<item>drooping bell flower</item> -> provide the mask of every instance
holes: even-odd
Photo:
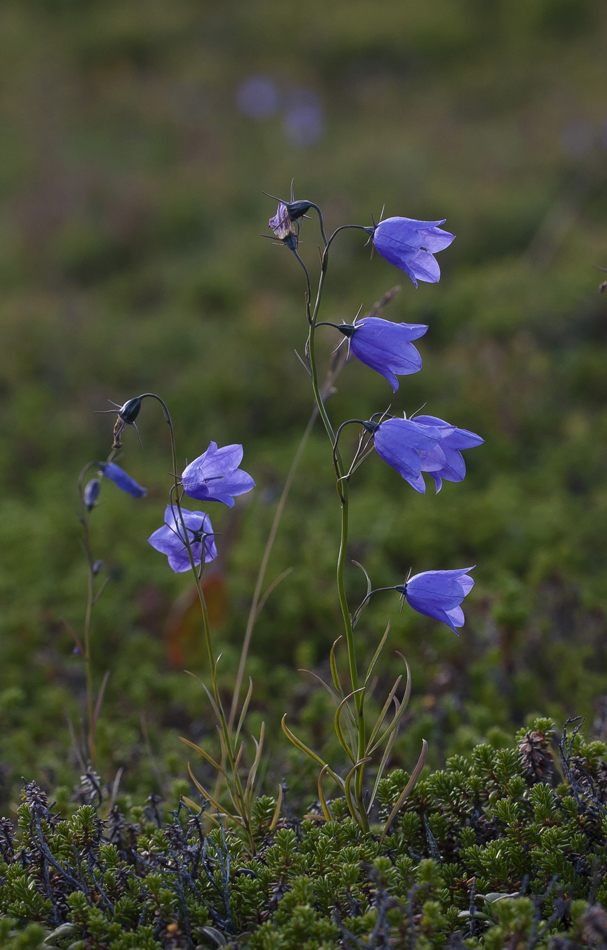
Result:
[[[165,511],[165,524],[154,532],[148,540],[151,546],[168,557],[168,563],[175,573],[185,572],[191,568],[183,527],[176,506],[168,505]],[[195,566],[201,565],[203,550],[205,563],[212,561],[217,555],[210,518],[204,511],[191,511],[182,508],[181,510]]]
[[[471,431],[459,428],[454,428],[439,418],[425,415],[415,416],[415,422],[432,427],[446,427],[450,432],[433,448],[420,451],[421,465],[421,470],[430,474],[435,481],[437,494],[441,488],[443,479],[454,482],[461,482],[465,476],[466,466],[460,451],[483,444],[484,440],[479,436]]]
[[[474,585],[474,580],[467,574],[473,567],[463,569],[446,571],[428,571],[415,575],[404,585],[400,585],[395,588],[402,594],[413,609],[420,613],[445,623],[457,634],[457,629],[464,625],[464,615],[460,605]]]
[[[239,468],[243,455],[243,447],[237,443],[219,448],[213,440],[206,451],[186,467],[182,475],[182,485],[186,494],[199,500],[220,502],[232,508],[234,504],[234,498],[251,490],[255,485],[253,478],[247,473]]]
[[[420,371],[422,364],[421,356],[411,341],[418,339],[426,333],[428,326],[402,323],[398,324],[376,317],[368,317],[357,323],[339,325],[338,329],[348,338],[351,352],[362,362],[385,377],[391,385],[395,393],[400,388],[396,375],[407,375]]]
[[[423,221],[401,217],[392,217],[381,221],[378,225],[364,229],[372,236],[373,244],[379,254],[392,264],[403,270],[411,279],[417,288],[418,280],[434,283],[440,280],[440,269],[434,255],[451,244],[455,236],[439,227],[446,219],[434,221]]]
[[[373,434],[374,443],[377,453],[407,481],[417,492],[425,493],[425,484],[421,471],[421,451],[432,450],[448,435],[455,430],[454,427],[439,427],[423,425],[415,420],[395,418],[390,418],[378,423],[370,422],[365,424],[365,428]]]
[[[108,463],[99,463],[99,468],[104,477],[112,481],[123,491],[129,494],[133,497],[144,497],[147,493],[147,489],[143,488],[120,467],[115,463],[112,462]]]

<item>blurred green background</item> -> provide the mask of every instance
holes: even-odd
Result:
[[[210,440],[241,443],[258,488],[233,514],[211,505],[223,563],[209,593],[228,698],[258,566],[280,491],[311,409],[308,381],[294,354],[306,337],[302,275],[291,253],[259,238],[276,206],[263,192],[309,198],[322,205],[329,228],[385,214],[446,220],[458,240],[440,256],[442,283],[414,288],[404,275],[364,248],[359,232],[346,232],[335,246],[323,319],[348,320],[398,282],[403,288],[386,317],[431,325],[420,345],[425,367],[393,396],[386,381],[355,361],[346,366],[330,406],[333,419],[420,408],[480,433],[487,444],[467,454],[467,480],[421,498],[376,457],[355,476],[350,556],[364,563],[377,586],[401,582],[407,572],[478,564],[461,637],[380,594],[357,629],[362,655],[371,654],[389,618],[393,624],[377,695],[388,685],[402,650],[413,667],[414,691],[407,731],[393,759],[407,768],[425,735],[435,762],[485,736],[497,745],[532,713],[582,716],[600,734],[607,683],[607,296],[599,295],[597,266],[607,265],[607,12],[599,0],[437,0],[343,0],[285,3],[278,0],[5,0],[0,9],[1,124],[0,129],[0,586],[0,767],[4,802],[21,776],[70,785],[78,766],[67,722],[79,733],[85,677],[66,624],[81,632],[87,577],[79,537],[76,481],[81,467],[109,451],[112,417],[93,412],[151,389],[171,405],[182,460],[202,453]],[[111,580],[93,619],[96,683],[111,670],[100,729],[101,773],[109,781],[123,767],[123,786],[158,790],[185,771],[180,735],[211,742],[214,728],[200,688],[182,669],[207,675],[193,616],[179,611],[190,582],[174,575],[145,539],[162,522],[170,464],[166,425],[150,401],[140,415],[143,450],[129,430],[122,463],[150,492],[137,502],[107,483],[93,518],[93,546]],[[325,697],[297,667],[326,673],[329,646],[340,631],[334,580],[338,517],[328,446],[319,426],[307,446],[269,565],[268,583],[290,566],[294,569],[270,597],[255,631],[249,668],[255,682],[251,728],[265,718],[271,734],[267,781],[305,782],[307,765],[288,746],[277,725],[284,710],[317,748],[329,740],[331,718]],[[300,249],[312,270],[317,264],[315,223],[306,221]],[[362,575],[352,566],[349,582],[353,604],[365,592]],[[327,329],[323,360],[337,342]]]

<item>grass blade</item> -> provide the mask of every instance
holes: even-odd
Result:
[[[335,641],[332,646],[330,654],[330,664],[331,672],[334,684],[337,691],[343,698],[344,694],[344,691],[341,685],[335,655],[336,646],[342,638],[340,635]]]
[[[368,741],[367,752],[370,752],[372,744],[380,729],[392,703],[395,698],[395,694],[403,675],[400,675],[395,682],[385,702],[381,712],[372,731]]]
[[[386,835],[394,819],[410,793],[414,787],[425,764],[428,750],[428,744],[424,738],[422,741],[422,751],[410,779],[392,810],[388,819],[384,827],[380,841],[380,848]]]
[[[215,770],[225,775],[226,774],[224,768],[211,757],[204,749],[187,739],[180,737],[180,740],[197,752],[211,764]]]
[[[308,747],[297,737],[291,731],[286,725],[285,721],[287,714],[282,717],[281,725],[283,730],[292,743],[307,755],[315,761],[322,767],[326,767],[329,773],[340,786],[343,790],[344,786],[344,781],[315,753]]]
[[[333,817],[327,802],[325,798],[322,781],[325,773],[328,767],[324,765],[318,777],[318,797],[325,817],[327,821],[333,820]]]
[[[388,622],[387,628],[373,657],[369,665],[364,685],[367,685],[377,661],[378,660],[390,631],[391,623]]]

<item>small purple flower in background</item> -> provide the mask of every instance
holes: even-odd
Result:
[[[91,511],[95,505],[100,493],[101,484],[99,479],[95,478],[89,481],[85,487],[83,496],[84,504],[88,511]]]
[[[391,418],[379,423],[367,423],[366,427],[372,432],[377,453],[407,481],[418,492],[425,493],[425,483],[422,475],[420,452],[433,449],[450,434],[455,431],[454,427],[441,427],[427,426],[410,419]]]
[[[587,156],[592,150],[595,144],[595,133],[591,125],[583,119],[571,121],[563,130],[561,137],[561,149],[566,156],[573,159],[581,159]]]
[[[147,489],[143,488],[122,469],[116,463],[99,463],[99,468],[104,477],[112,481],[123,491],[129,494],[133,497],[144,497],[147,493]]]
[[[474,585],[474,580],[467,574],[473,567],[463,569],[446,571],[427,571],[414,576],[405,584],[394,588],[402,594],[413,609],[422,614],[438,620],[446,624],[457,634],[457,628],[462,627],[464,623],[464,615],[460,605]]]
[[[175,573],[186,572],[191,566],[181,522],[177,508],[168,505],[165,511],[165,525],[154,532],[148,540],[151,546],[161,553],[167,555],[169,564]],[[201,565],[203,546],[205,563],[212,561],[217,555],[210,518],[205,512],[197,511],[193,512],[182,508],[181,510],[195,566]]]
[[[239,111],[250,119],[261,120],[271,117],[278,109],[280,96],[279,91],[275,83],[267,77],[261,76],[254,76],[245,80],[239,87],[237,93],[237,103]]]
[[[318,97],[312,90],[304,89],[299,89],[294,91],[288,96],[284,122],[285,135],[291,144],[298,147],[306,147],[315,143],[322,137],[322,106]]]
[[[186,494],[199,500],[220,502],[232,508],[234,504],[234,497],[246,493],[255,487],[255,482],[249,474],[239,468],[243,455],[242,445],[234,444],[220,448],[212,441],[205,453],[188,465],[182,475],[182,484]]]
[[[437,417],[421,415],[415,417],[415,422],[433,427],[446,427],[450,433],[433,448],[420,451],[421,465],[421,470],[429,473],[435,481],[437,492],[441,490],[443,479],[454,482],[460,482],[465,478],[466,466],[460,451],[481,445],[484,441],[480,436],[468,430],[453,427]]]
[[[422,365],[421,356],[411,341],[419,338],[425,334],[428,328],[426,325],[412,325],[404,323],[397,324],[377,317],[369,317],[359,323],[355,322],[351,325],[342,325],[337,328],[349,339],[350,349],[359,360],[385,377],[392,386],[394,393],[400,386],[395,374],[406,375],[418,372]]]
[[[436,226],[444,223],[445,219],[434,221],[423,221],[401,217],[392,217],[381,221],[377,226],[365,228],[372,237],[374,247],[382,257],[408,274],[416,287],[418,280],[434,283],[440,280],[440,268],[433,255],[449,246],[456,236]]]

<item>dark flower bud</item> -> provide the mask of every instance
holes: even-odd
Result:
[[[134,397],[126,402],[118,411],[119,417],[127,424],[133,424],[139,413],[142,401],[140,397]]]
[[[92,568],[92,572],[94,576],[98,575],[100,572],[103,566],[103,560],[98,560],[93,563]]]
[[[298,200],[290,202],[285,205],[288,214],[291,220],[295,220],[306,214],[312,206],[312,202],[305,200]]]
[[[80,647],[76,646],[73,649],[73,654],[76,655],[80,655],[81,653]]]
[[[283,244],[293,251],[297,251],[297,240],[296,235],[292,234],[288,234],[283,240]]]
[[[99,495],[101,486],[100,479],[94,478],[87,483],[84,492],[84,503],[88,511],[91,511],[95,504]]]

